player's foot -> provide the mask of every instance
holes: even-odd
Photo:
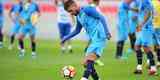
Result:
[[[104,66],[104,63],[102,61],[98,59],[98,60],[95,61],[95,65],[96,64],[100,66]]]
[[[158,70],[159,67],[160,69],[160,62],[157,62],[157,66],[156,64]]]
[[[33,59],[35,59],[37,56],[36,52],[32,52],[32,54],[31,54]]]
[[[142,74],[142,65],[138,65],[135,71],[134,70],[134,74]]]
[[[149,75],[157,75],[157,70],[155,66],[152,66],[150,70],[149,71]]]
[[[134,72],[134,74],[142,74],[142,70],[137,70],[137,68]]]
[[[20,50],[19,55],[20,58],[24,57],[25,51],[26,50]]]
[[[4,43],[0,42],[0,48],[3,48],[3,44]]]
[[[82,80],[89,80],[87,79],[83,77],[84,78],[79,79]]]

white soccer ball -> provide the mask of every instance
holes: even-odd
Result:
[[[63,77],[68,79],[76,77],[75,76],[76,72],[74,67],[69,65],[70,66],[64,66],[61,71],[61,73],[63,76]]]

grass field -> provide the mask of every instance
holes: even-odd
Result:
[[[70,54],[69,53],[63,54],[60,53],[59,48],[58,41],[44,40],[38,40],[38,45],[37,51],[38,55],[37,59],[32,59],[31,56],[31,51],[28,47],[26,50],[26,53],[24,59],[22,59],[22,60],[18,58],[18,52],[17,48],[14,49],[10,51],[6,47],[1,49],[0,50],[0,80],[63,80],[63,79],[60,74],[60,70],[63,66],[67,65],[71,65],[75,67],[77,72],[77,75],[76,75],[74,80],[80,80],[80,78],[83,72],[83,68],[80,64],[81,60],[82,60],[84,55],[84,51],[83,50],[86,44],[85,43],[85,42],[78,41],[74,41],[73,43],[74,49],[74,53]],[[97,66],[96,67],[100,75],[101,79],[102,80],[160,80],[160,76],[148,76],[146,66],[144,66],[144,74],[142,75],[134,75],[133,72],[135,68],[136,64],[136,62],[135,55],[133,54],[129,55],[129,59],[125,60],[118,60],[114,59],[115,45],[115,43],[111,42],[110,42],[106,45],[108,45],[105,50],[103,55],[101,59],[105,64],[103,67]],[[27,46],[29,46],[27,40]],[[159,72],[160,74],[160,69]]]

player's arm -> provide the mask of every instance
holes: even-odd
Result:
[[[143,25],[144,25],[149,21],[150,17],[151,15],[152,17],[152,10],[151,10],[147,8],[146,10],[145,8],[145,13],[144,17],[143,22],[142,22],[138,25],[138,29],[140,29],[140,31]]]
[[[108,39],[110,39],[111,35],[108,28],[105,18],[105,17],[98,12],[95,7],[88,7],[84,9],[85,13],[90,16],[91,16],[100,20],[103,25],[105,31]]]
[[[73,32],[66,36],[62,39],[61,43],[63,43],[68,40],[75,36],[81,32],[82,26],[78,20],[77,19],[77,23],[76,28]]]

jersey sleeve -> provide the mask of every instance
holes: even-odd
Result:
[[[77,22],[76,29],[71,33],[65,37],[64,38],[63,40],[62,38],[62,43],[66,41],[75,36],[81,32],[82,26],[80,22],[79,22],[77,18]]]

